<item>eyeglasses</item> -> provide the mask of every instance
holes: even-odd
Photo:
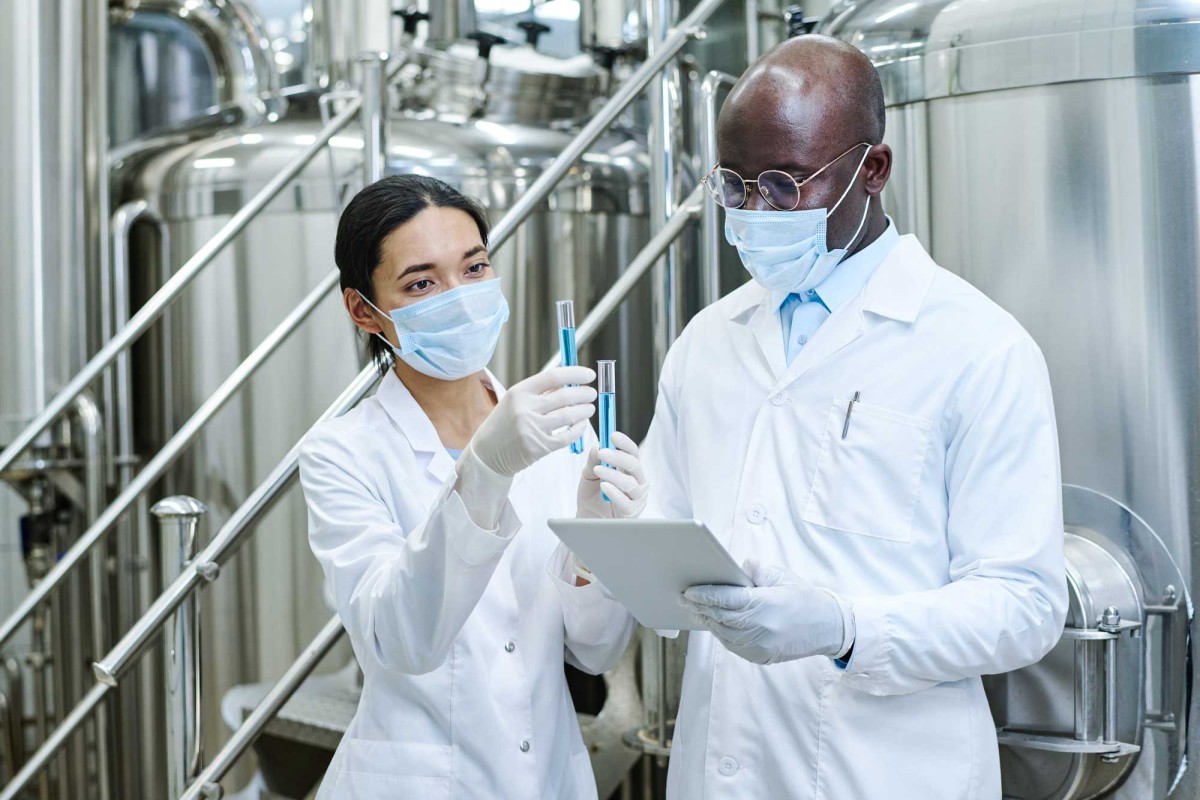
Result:
[[[768,170],[759,174],[756,180],[745,180],[736,172],[716,165],[705,178],[703,183],[720,206],[737,209],[744,206],[748,198],[748,184],[755,184],[758,192],[773,208],[783,211],[794,211],[799,205],[801,188],[846,156],[860,147],[873,147],[869,143],[863,142],[853,146],[805,179],[800,181],[786,172],[778,170]]]

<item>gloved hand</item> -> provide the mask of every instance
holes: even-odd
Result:
[[[637,518],[647,506],[649,488],[641,462],[637,445],[623,433],[615,432],[612,437],[612,443],[616,449],[592,449],[580,479],[577,498],[577,518]],[[601,498],[602,493],[610,499],[607,503]]]
[[[596,379],[595,371],[585,367],[556,367],[527,379],[510,388],[473,436],[468,445],[476,457],[487,467],[502,476],[511,477],[547,455],[567,445],[582,435],[589,419],[595,412],[596,389],[586,385]]]
[[[749,559],[744,568],[755,585],[751,588],[714,585],[695,586],[687,589],[680,601],[683,606],[694,613],[728,650],[753,663],[768,664],[819,655],[838,656],[851,647],[854,623],[849,619],[850,629],[847,634],[842,605],[832,592],[812,586],[794,574],[778,567],[765,567]]]

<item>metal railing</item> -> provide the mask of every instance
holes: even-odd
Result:
[[[217,579],[221,566],[243,544],[252,526],[290,486],[297,475],[300,446],[298,442],[221,528],[219,532],[111,650],[93,666],[97,682],[0,793],[0,800],[12,800],[39,773],[121,678],[188,595],[200,584]],[[312,144],[271,181],[181,268],[18,436],[0,455],[0,470],[12,462],[89,385],[154,322],[191,281],[362,108],[366,95],[351,101]],[[583,154],[697,32],[724,0],[704,0],[672,31],[650,59],[644,62],[511,208],[493,230],[489,243],[494,253],[544,201]],[[281,324],[175,435],[42,582],[43,592],[30,596],[0,628],[0,644],[31,614],[53,587],[152,482],[151,470],[164,471],[206,422],[286,335]],[[696,190],[639,254],[578,330],[581,345],[590,340],[623,298],[699,213],[700,190]],[[380,378],[374,365],[365,368],[313,426],[344,413],[358,403]],[[321,297],[338,275],[334,270],[288,318],[305,317],[312,310],[304,307],[315,296]],[[367,156],[367,174],[382,172],[382,161]],[[307,671],[297,677],[289,669],[297,687]],[[367,131],[367,139],[382,142],[372,131]],[[305,654],[323,642],[319,636]],[[371,128],[378,116],[364,121]],[[291,691],[278,701],[281,708]],[[381,82],[381,97],[386,91],[386,82]],[[673,291],[666,302],[676,303]]]
[[[160,317],[183,290],[314,157],[327,142],[357,115],[362,100],[356,99],[324,129],[322,133],[245,205],[174,274],[20,434],[0,455],[0,471],[7,467],[67,408]],[[220,409],[315,308],[339,280],[336,268],[324,277],[315,288],[234,371],[104,511],[7,618],[0,625],[0,645],[8,642],[37,606],[46,600],[72,568],[77,565],[131,506],[168,469]],[[137,206],[117,210],[126,217],[140,210]],[[123,243],[117,254],[127,259],[127,246]]]
[[[70,405],[72,401],[101,376],[102,372],[140,337],[199,274],[308,164],[328,143],[330,139],[347,126],[357,115],[362,104],[361,97],[350,101],[347,106],[309,145],[278,173],[178,270],[171,277],[88,362],[27,426],[23,428],[0,454],[0,473],[8,468]]]

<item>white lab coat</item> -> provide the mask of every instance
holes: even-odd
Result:
[[[456,464],[440,443],[433,425],[397,376],[389,371],[376,394],[343,417],[320,424],[304,442],[299,464],[310,517],[310,544],[321,564],[365,679],[357,712],[336,752],[318,797],[322,800],[396,800],[596,798],[595,781],[564,676],[564,659],[593,674],[613,666],[627,644],[634,624],[626,611],[597,584],[576,588],[568,552],[545,526],[546,518],[574,516],[578,481],[587,456],[561,451],[539,461],[516,477],[497,532],[476,527],[453,488]]]
[[[902,236],[860,294],[826,320],[789,367],[785,362],[779,317],[758,285],[748,284],[697,316],[671,350],[664,367],[655,419],[643,450],[656,515],[704,520],[739,562],[748,557],[783,566],[850,601],[857,624],[852,659],[845,671],[824,656],[759,667],[732,654],[707,632],[690,639],[667,796],[679,800],[770,798],[850,800],[991,800],[1001,796],[996,734],[979,676],[1011,670],[1039,660],[1061,636],[1066,603],[1057,433],[1047,372],[1039,349],[1014,319],[961,279],[936,266],[914,237]],[[843,440],[847,404],[856,391],[862,392]]]

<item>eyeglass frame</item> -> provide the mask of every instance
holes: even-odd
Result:
[[[763,170],[756,179],[748,180],[733,170],[721,167],[719,162],[706,174],[701,183],[708,191],[718,205],[724,208],[732,208],[739,209],[745,206],[750,196],[749,185],[754,184],[759,195],[773,208],[780,211],[793,211],[800,206],[801,192],[802,188],[856,149],[864,146],[871,148],[875,146],[867,142],[861,142],[854,145],[806,178],[802,182],[783,170]],[[761,175],[774,172],[787,176],[796,187],[797,201],[791,208],[781,208],[773,203],[761,189]],[[723,204],[717,193],[709,186],[709,180],[712,176],[721,171],[727,171],[735,175],[742,181],[744,188],[743,199],[741,203],[736,206],[727,206]]]

